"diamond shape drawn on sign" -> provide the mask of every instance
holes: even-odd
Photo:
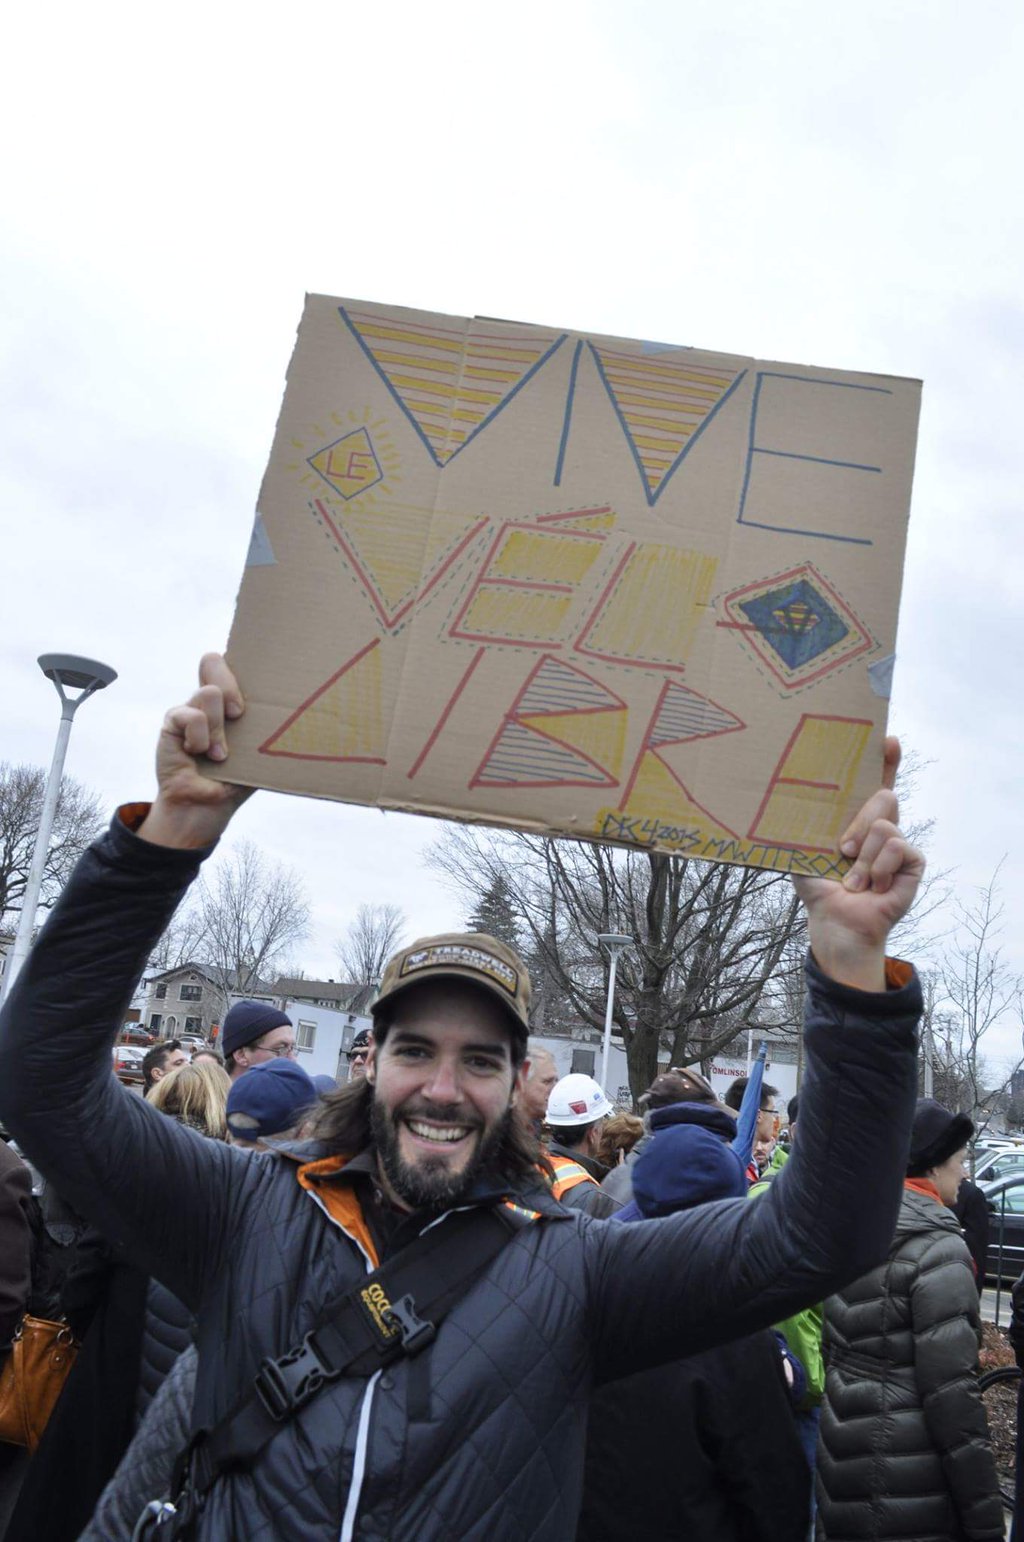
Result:
[[[347,501],[383,479],[383,472],[367,430],[363,427],[345,435],[320,450],[308,459],[308,464],[328,485],[331,489]]]
[[[787,691],[803,688],[876,646],[876,641],[846,601],[812,564],[808,563],[787,572],[761,579],[729,594],[721,602],[727,617],[716,625],[734,632],[737,638]]]
[[[849,635],[850,627],[812,584],[804,577],[740,603],[740,608],[760,634],[766,645],[774,650],[789,669],[796,670],[819,658]]]

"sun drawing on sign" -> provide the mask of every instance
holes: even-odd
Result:
[[[310,425],[310,440],[293,438],[290,443],[302,458],[288,463],[287,469],[297,474],[301,483],[314,495],[339,505],[345,504],[372,487],[382,496],[388,496],[401,481],[399,456],[388,433],[386,420],[373,415],[368,407],[361,412],[350,410],[344,414],[333,413],[323,422]]]

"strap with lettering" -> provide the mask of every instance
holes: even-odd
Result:
[[[231,1412],[208,1431],[199,1431],[176,1465],[174,1493],[187,1480],[194,1496],[204,1494],[225,1470],[248,1467],[281,1426],[311,1400],[323,1386],[343,1376],[365,1376],[403,1356],[415,1355],[433,1341],[439,1323],[514,1234],[540,1217],[517,1205],[456,1211],[428,1229],[349,1292],[326,1307],[317,1324],[299,1344],[281,1356],[265,1360],[249,1390]]]

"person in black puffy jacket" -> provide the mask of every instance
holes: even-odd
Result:
[[[965,1115],[951,1114],[930,1099],[917,1104],[903,1200],[888,1260],[825,1302],[826,1388],[819,1437],[817,1477],[820,1535],[832,1542],[999,1542],[1004,1536],[1003,1509],[977,1376],[980,1318],[971,1260],[953,1210],[973,1125]]]
[[[134,1263],[101,1232],[91,1227],[79,1241],[76,1260],[61,1286],[61,1311],[83,1344],[31,1462],[3,1542],[76,1542],[167,1373],[192,1341],[192,1314],[176,1295]],[[198,1071],[186,1064],[156,1083],[161,1108],[177,1086],[193,1085],[191,1127],[216,1140],[225,1137],[224,1106],[229,1080],[221,1068]]]
[[[35,1205],[29,1168],[4,1140],[0,1138],[0,1368],[9,1354],[13,1337],[28,1304],[32,1281],[32,1264],[34,1241],[33,1209]],[[27,1455],[23,1448],[0,1442],[0,1538],[17,1496],[25,1471]]]
[[[799,1542],[809,1524],[811,1476],[797,1429],[777,1336],[768,1329],[611,1383],[596,1392],[590,1405],[583,1500],[576,1542],[619,1542],[641,1531],[645,1542]],[[717,1199],[743,1197],[747,1187],[741,1161],[720,1135],[692,1123],[678,1123],[657,1131],[633,1169],[633,1203],[618,1213],[612,1225],[689,1210]]]
[[[893,1229],[916,1082],[920,987],[910,967],[885,958],[885,939],[914,898],[923,862],[896,827],[895,754],[886,754],[886,786],[868,800],[842,839],[852,865],[843,883],[801,876],[810,945],[802,1141],[758,1205],[731,1199],[633,1226],[597,1221],[556,1204],[517,1112],[527,1034],[530,982],[520,958],[482,934],[425,940],[393,958],[374,1009],[375,1041],[364,1081],[329,1096],[315,1142],[244,1155],[161,1116],[110,1077],[110,1049],[130,988],[187,888],[247,792],[208,777],[197,756],[225,759],[223,721],[245,707],[225,661],[208,655],[192,702],[168,713],[160,739],[156,803],[124,807],[75,869],[0,1014],[0,1117],[63,1193],[196,1314],[200,1328],[192,1430],[218,1424],[252,1388],[260,1367],[295,1350],[336,1296],[363,1302],[368,1271],[427,1233],[442,1258],[447,1238],[486,1211],[512,1216],[502,1248],[448,1307],[427,1347],[418,1333],[409,1355],[320,1383],[249,1461],[194,1466],[195,1542],[442,1542],[566,1542],[579,1516],[587,1401],[593,1387],[761,1329],[866,1272],[883,1254]],[[866,1145],[877,1168],[869,1191],[861,1176]]]
[[[1017,1383],[1017,1415],[1015,1435],[1014,1499],[1014,1518],[1010,1542],[1020,1542],[1024,1535],[1024,1377]],[[1012,1290],[1011,1318],[1008,1334],[1018,1368],[1024,1371],[1024,1274],[1015,1281]]]

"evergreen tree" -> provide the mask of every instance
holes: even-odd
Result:
[[[517,951],[521,951],[520,932],[520,922],[515,906],[511,886],[504,874],[498,873],[479,895],[476,906],[466,924],[469,931],[487,933],[504,942]]]

